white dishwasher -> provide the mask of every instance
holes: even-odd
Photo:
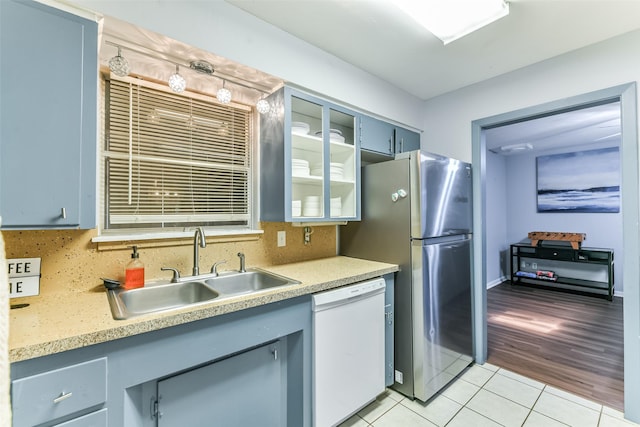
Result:
[[[384,322],[385,310],[385,281],[381,278],[368,281],[313,295],[313,393],[313,418],[315,427],[325,427],[334,426],[348,418],[375,398],[385,390],[385,326]]]

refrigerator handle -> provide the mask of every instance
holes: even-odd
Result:
[[[397,202],[400,198],[406,198],[408,194],[407,194],[406,190],[402,189],[397,190],[399,191],[393,193],[391,196],[391,198],[393,202]]]

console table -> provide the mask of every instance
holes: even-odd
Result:
[[[614,253],[612,249],[585,248],[575,249],[570,246],[554,245],[543,245],[533,246],[529,244],[520,243],[511,245],[510,253],[511,263],[511,283],[515,285],[525,285],[558,290],[565,290],[604,297],[611,301],[613,297],[614,285]]]

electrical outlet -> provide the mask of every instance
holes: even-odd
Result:
[[[533,270],[537,270],[538,268],[538,264],[536,263],[532,263],[531,266]]]
[[[282,247],[286,246],[286,231],[278,231],[277,234],[277,245],[278,247]]]

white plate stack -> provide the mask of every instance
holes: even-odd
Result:
[[[295,217],[300,217],[302,213],[302,201],[300,200],[293,200],[292,203],[292,216]]]
[[[331,198],[330,201],[330,212],[332,217],[337,217],[342,216],[342,213],[341,198],[339,197],[335,198]]]
[[[310,129],[310,125],[304,122],[293,121],[291,124],[291,129],[292,133],[297,134],[305,135],[309,133]]]
[[[303,198],[302,215],[306,217],[314,217],[321,216],[321,201],[319,196],[307,196]]]
[[[330,178],[334,180],[342,180],[344,176],[344,165],[341,163],[331,162],[330,165]]]
[[[340,143],[345,143],[345,139],[340,130],[336,129],[330,129],[330,140],[331,142]],[[315,133],[317,136],[322,137],[322,131],[319,131]]]
[[[323,174],[323,167],[322,163],[320,163],[313,165],[311,168],[310,174],[313,176],[322,176]]]
[[[305,160],[301,159],[292,159],[292,175],[295,176],[309,176],[309,162]]]

